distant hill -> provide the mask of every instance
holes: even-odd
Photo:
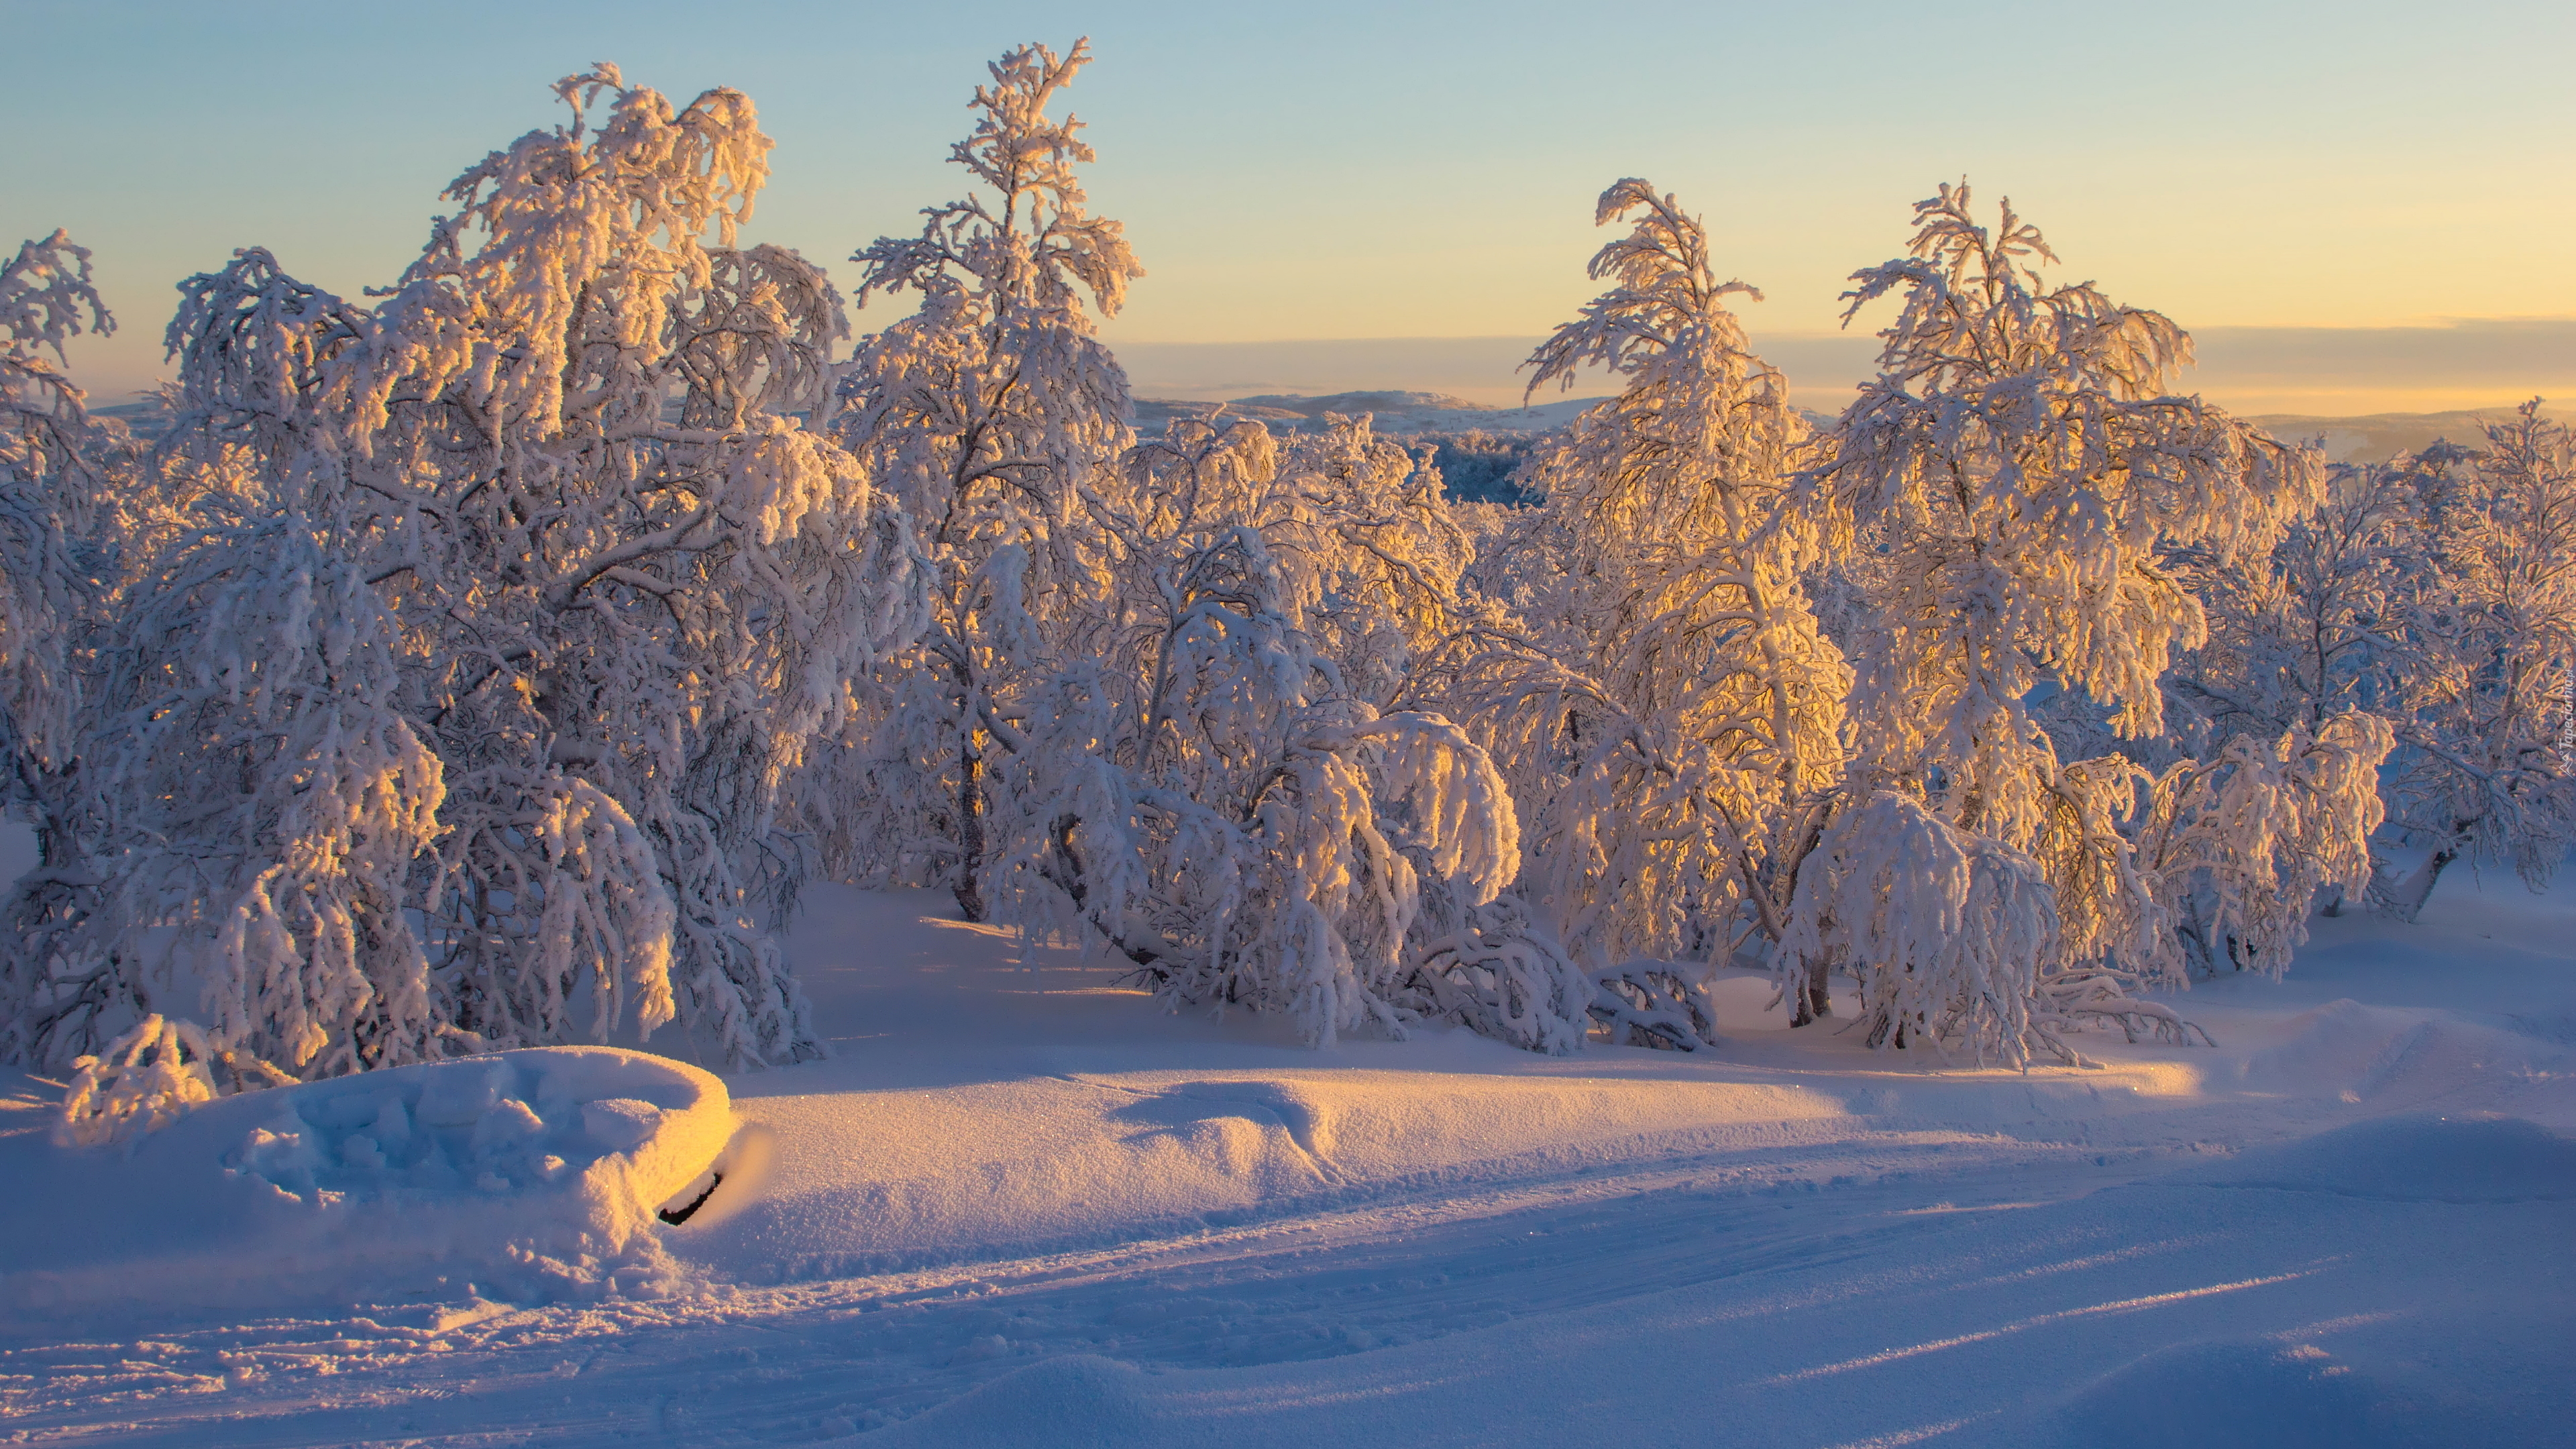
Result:
[[[2511,407],[2413,414],[2393,413],[2351,417],[2321,417],[2297,415],[2257,415],[2244,419],[2284,442],[2321,440],[2326,454],[2336,462],[2382,462],[2399,454],[2418,451],[2439,439],[2473,445],[2482,444],[2484,426],[2511,418]],[[2546,409],[2554,417],[2562,410]]]
[[[1255,394],[1223,402],[1140,398],[1136,404],[1137,427],[1156,433],[1174,417],[1208,417],[1222,405],[1233,419],[1258,419],[1279,430],[1320,430],[1326,414],[1373,414],[1375,430],[1388,435],[1479,432],[1501,435],[1534,434],[1551,430],[1603,398],[1585,397],[1524,408],[1496,407],[1437,392],[1382,390],[1325,394]],[[2249,416],[2245,420],[2284,442],[2322,440],[2327,456],[2338,462],[2375,462],[2422,448],[2439,439],[2475,444],[2486,424],[2510,417],[2510,407],[2414,414],[2396,413],[2341,417],[2276,414]],[[1831,426],[1831,415],[1800,409],[1819,428]]]
[[[1222,406],[1231,418],[1257,419],[1279,430],[1320,431],[1327,415],[1372,415],[1374,431],[1389,435],[1470,432],[1531,434],[1552,430],[1602,398],[1594,397],[1571,399],[1526,408],[1489,406],[1439,392],[1391,391],[1348,391],[1328,395],[1256,394],[1222,403],[1165,399],[1138,399],[1135,406],[1138,428],[1155,433],[1176,417],[1208,417]]]
[[[1377,390],[1316,395],[1258,394],[1223,402],[1140,398],[1135,401],[1135,422],[1141,432],[1158,433],[1175,417],[1207,417],[1223,406],[1230,418],[1259,420],[1280,431],[1320,431],[1327,414],[1372,414],[1375,431],[1385,435],[1486,433],[1500,440],[1549,432],[1604,398],[1582,397],[1527,407],[1497,407],[1439,392]],[[2289,414],[2252,415],[2244,420],[2285,442],[2321,440],[2328,456],[2336,462],[2379,462],[2443,439],[2472,444],[2482,441],[2484,425],[2511,417],[2511,406],[2483,409],[2336,417]],[[169,414],[156,398],[90,408],[92,415],[120,420],[142,438],[155,438],[169,423]],[[1831,415],[1804,407],[1798,410],[1819,429],[1832,426]],[[2549,408],[2552,416],[2564,416],[2565,409]]]

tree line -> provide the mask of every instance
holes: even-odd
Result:
[[[800,1062],[821,1049],[778,937],[809,880],[939,886],[966,914],[1113,956],[1167,1004],[1286,1014],[1311,1041],[1450,1022],[1544,1053],[1599,1039],[1696,1051],[1714,1045],[1713,972],[1767,969],[1802,1025],[1852,987],[1871,1043],[2003,1064],[2079,1060],[2084,1029],[2184,1041],[2193,1030],[2153,989],[2221,970],[2281,971],[2318,908],[2416,913],[2451,863],[2507,863],[2538,886],[2576,838],[2569,660],[2576,609],[2576,444],[2534,405],[2470,443],[2344,468],[2171,389],[2190,342],[2168,318],[2050,278],[2042,233],[1950,184],[1916,207],[1905,254],[1854,274],[1846,323],[1884,303],[1880,370],[1830,426],[1811,425],[1749,343],[1696,217],[1636,178],[1601,197],[1600,293],[1529,359],[1531,390],[1607,373],[1620,391],[1528,449],[1510,480],[1526,507],[1453,500],[1433,459],[1348,418],[1285,436],[1221,412],[1138,437],[1126,377],[1095,331],[1143,272],[1119,224],[1087,210],[1080,123],[1049,114],[1089,55],[1016,47],[974,92],[964,197],[859,250],[852,297],[794,251],[741,242],[771,149],[747,97],[718,88],[682,106],[602,65],[555,86],[569,114],[464,171],[416,262],[362,302],[301,283],[256,247],[182,284],[156,438],[91,415],[60,367],[68,337],[114,326],[67,236],[26,244],[0,279],[0,732],[11,812],[35,826],[42,856],[8,901],[0,1050],[25,1065],[72,1069],[99,1129],[240,1087],[671,1024],[735,1067]],[[851,345],[850,304],[912,309]]]

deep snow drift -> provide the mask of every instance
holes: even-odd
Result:
[[[737,1131],[722,1081],[687,1063],[607,1048],[553,1048],[406,1067],[222,1099],[125,1146],[43,1153],[26,1132],[10,1145],[44,1160],[14,1163],[16,1181],[44,1184],[0,1202],[0,1235],[10,1243],[0,1281],[0,1310],[27,1319],[66,1313],[151,1324],[174,1308],[300,1307],[361,1297],[429,1299],[482,1291],[540,1298],[613,1292],[658,1278],[662,1254],[651,1233],[657,1209],[697,1185]]]
[[[70,1152],[47,1139],[44,1085],[25,1080],[0,1155],[15,1189],[0,1215],[1,1394],[22,1438],[127,1444],[566,1443],[1205,1444],[2537,1444],[2561,1442],[2576,1396],[2563,1357],[2576,1332],[2576,893],[2459,880],[2415,926],[2328,919],[2286,982],[2215,982],[2179,1000],[2217,1049],[2084,1041],[2102,1070],[1946,1071],[1820,1026],[1789,1032],[1756,978],[1724,983],[1726,1047],[1698,1058],[1626,1048],[1544,1060],[1459,1032],[1307,1052],[1272,1021],[1162,1016],[1103,965],[944,918],[938,896],[820,890],[795,944],[836,1060],[715,1082],[610,1053],[553,1084],[526,1061],[414,1070],[479,1073],[471,1114],[399,1073],[302,1090],[301,1134],[277,1116],[285,1093],[228,1100],[124,1151]],[[715,1150],[723,1088],[744,1126],[701,1213],[616,1243],[571,1184],[670,1118],[674,1175]]]

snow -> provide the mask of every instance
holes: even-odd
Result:
[[[0,1308],[31,1314],[70,1304],[140,1315],[178,1307],[300,1306],[359,1293],[439,1297],[466,1284],[536,1296],[613,1292],[621,1269],[633,1288],[656,1276],[663,1255],[648,1231],[654,1211],[710,1170],[737,1130],[722,1081],[686,1063],[609,1048],[538,1048],[374,1072],[217,1100],[125,1149],[38,1151],[42,1163],[13,1162],[20,1180],[47,1184],[1,1206]]]
[[[1529,359],[1535,386],[1610,373],[1624,390],[1538,436],[1438,395],[1251,396],[1242,418],[1166,404],[1155,439],[1097,328],[1144,274],[1119,222],[1087,211],[1081,123],[1045,113],[1090,52],[1015,46],[974,92],[968,196],[861,250],[855,300],[919,303],[858,343],[821,267],[737,235],[770,171],[750,98],[718,87],[680,108],[603,61],[553,87],[572,115],[465,170],[419,261],[356,305],[292,279],[258,246],[180,284],[170,425],[147,455],[40,355],[111,321],[63,232],[0,274],[0,804],[42,836],[0,952],[0,1057],[29,1067],[0,1140],[0,1411],[31,1437],[240,1442],[683,1440],[1963,1443],[2536,1440],[2564,1426],[2570,1149],[2569,899],[2430,892],[2453,862],[2546,884],[2576,838],[2576,434],[2529,409],[2486,442],[2343,475],[2168,386],[2191,352],[2172,320],[2051,279],[2039,230],[1944,183],[1902,257],[1852,274],[1851,309],[1898,300],[1875,381],[1821,428],[1752,349],[1697,217],[1637,177],[1602,194],[1601,293]],[[2382,913],[2334,921],[2285,984],[2320,894]]]
[[[2559,1443],[2576,1395],[2562,1364],[2576,1321],[2576,884],[2539,897],[2509,880],[2459,881],[2410,926],[2359,915],[2322,920],[2285,979],[2246,974],[2167,1000],[2212,1031],[2216,1049],[2079,1037],[2101,1068],[1951,1069],[1861,1045],[1848,996],[1825,1023],[1793,1031],[1749,972],[1716,981],[1722,1046],[1693,1055],[1600,1046],[1548,1059],[1455,1029],[1308,1050],[1282,1018],[1163,1013],[1103,962],[955,920],[944,894],[817,888],[790,944],[831,1060],[723,1078],[614,1047],[521,1052],[224,1099],[125,1150],[54,1146],[34,1081],[0,1113],[0,1167],[19,1188],[0,1211],[0,1410],[26,1439],[174,1443],[1175,1444],[2358,1445]],[[596,1225],[562,1185],[650,1123],[687,1142],[650,1186],[680,1192],[721,1147],[726,1177],[689,1221],[565,1248]],[[489,1168],[507,1189],[430,1185],[397,1116],[458,1176]]]

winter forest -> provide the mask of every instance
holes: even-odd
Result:
[[[253,246],[184,279],[165,336],[175,379],[133,420],[98,415],[64,369],[67,340],[115,328],[77,237],[27,241],[0,277],[0,721],[8,810],[39,843],[0,929],[0,1044],[13,1065],[62,1085],[51,1141],[125,1152],[224,1099],[524,1048],[624,1042],[751,1080],[833,1055],[784,940],[818,885],[934,891],[959,923],[1108,969],[1152,1011],[1276,1020],[1309,1050],[1465,1031],[1543,1059],[1646,1047],[1661,1061],[1725,1059],[1716,983],[1760,972],[1773,1007],[1907,1072],[2092,1070],[2112,1045],[2210,1052],[2193,989],[2290,973],[2322,920],[2414,921],[2471,875],[2546,889],[2576,838],[2576,436],[2540,404],[2393,461],[2339,464],[2182,390],[2192,339],[2166,315],[2097,290],[1983,175],[1884,200],[1886,258],[1851,271],[1844,321],[1880,341],[1876,375],[1833,417],[1798,409],[1741,320],[1763,295],[1709,248],[1699,197],[1605,176],[1591,300],[1525,362],[1531,399],[1607,391],[1475,499],[1444,485],[1436,438],[1380,433],[1365,413],[1289,430],[1218,408],[1142,429],[1126,373],[1096,330],[1149,275],[1120,222],[1090,210],[1074,47],[1010,49],[974,89],[950,199],[829,266],[757,238],[771,139],[735,90],[675,100],[603,63],[555,83],[562,119],[466,164],[407,269],[351,299],[310,286]]]
[[[38,828],[43,864],[13,891],[3,1032],[17,1061],[80,1072],[70,1130],[108,1135],[197,1095],[672,1023],[740,1068],[813,1056],[805,999],[772,941],[809,878],[939,885],[966,916],[1116,952],[1169,1004],[1286,1014],[1310,1042],[1448,1021],[1541,1053],[1608,1040],[1701,1051],[1715,1040],[1702,980],[1712,963],[1761,962],[1805,1018],[1854,981],[1871,1044],[1966,1061],[2080,1061],[2086,1031],[2188,1037],[2165,989],[2209,973],[2287,970],[2314,908],[2416,913],[2453,860],[2501,864],[2542,885],[2576,836],[2576,442],[2539,412],[2389,464],[2338,468],[2170,389],[2190,339],[2164,316],[2052,278],[2042,231],[1958,183],[1915,205],[1902,256],[1854,273],[1849,318],[1881,324],[1880,376],[1837,419],[1810,421],[1748,344],[1699,223],[1681,200],[1625,178],[1601,197],[1600,295],[1528,361],[1533,394],[1596,368],[1620,386],[1521,465],[1532,508],[1451,501],[1433,464],[1354,417],[1288,440],[1221,414],[1138,437],[1124,375],[1093,329],[1145,272],[1115,221],[1086,211],[1079,122],[1050,115],[1087,55],[1029,46],[998,61],[954,156],[969,193],[860,250],[850,299],[800,255],[743,241],[770,149],[747,96],[714,90],[680,107],[605,65],[556,84],[570,118],[466,169],[418,262],[364,305],[304,286],[255,248],[181,284],[166,431],[148,445],[85,410],[45,351],[109,318],[69,237],[27,243],[7,270],[5,722],[11,807]],[[2405,875],[2373,862],[2385,839],[2432,847]],[[852,305],[888,319],[849,347]]]

